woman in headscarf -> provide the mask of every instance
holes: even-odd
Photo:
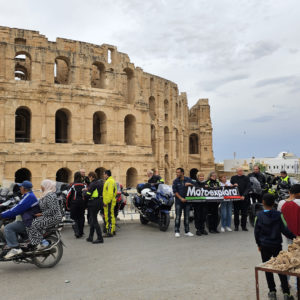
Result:
[[[39,201],[39,205],[42,212],[35,215],[36,217],[33,221],[31,226],[27,229],[29,238],[32,245],[37,246],[37,250],[40,250],[48,246],[50,244],[45,240],[43,240],[43,234],[47,229],[56,225],[62,220],[62,215],[60,205],[55,192],[56,190],[56,182],[47,179],[42,181],[41,185],[42,195],[41,199]]]

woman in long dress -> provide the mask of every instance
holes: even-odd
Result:
[[[39,201],[39,205],[42,213],[35,214],[36,218],[33,220],[32,224],[28,229],[28,234],[30,241],[32,245],[37,246],[37,250],[40,250],[48,246],[48,242],[43,239],[43,235],[47,229],[56,225],[62,220],[62,215],[60,205],[55,192],[56,190],[56,182],[47,179],[42,181],[41,186],[42,192],[42,196]]]

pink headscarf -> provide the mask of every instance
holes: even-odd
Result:
[[[42,197],[46,196],[48,193],[52,193],[56,191],[56,182],[48,179],[46,179],[42,181],[41,185],[44,189],[44,192],[42,193]]]

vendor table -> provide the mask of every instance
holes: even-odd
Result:
[[[259,294],[259,288],[258,271],[260,271],[273,273],[280,274],[289,276],[293,276],[297,277],[297,286],[298,300],[300,300],[300,273],[298,273],[287,271],[281,271],[264,267],[263,264],[262,265],[256,266],[255,269],[256,290],[256,299],[258,300],[260,299]]]

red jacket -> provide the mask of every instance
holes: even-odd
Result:
[[[299,236],[300,234],[300,206],[296,203],[293,201],[286,201],[282,207],[281,210],[284,217],[287,223],[289,229],[297,236]]]

